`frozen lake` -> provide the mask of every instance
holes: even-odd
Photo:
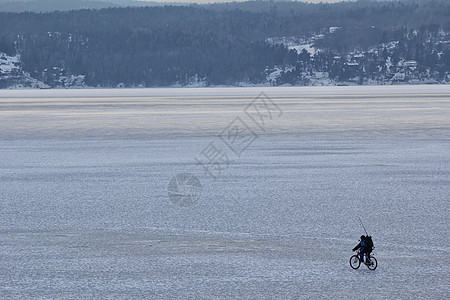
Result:
[[[450,297],[449,203],[450,189],[450,86],[372,86],[366,87],[168,89],[54,90],[0,91],[0,299],[321,299],[325,298],[412,299],[444,299]],[[363,266],[358,270],[351,270],[348,260],[363,231],[357,217],[362,219],[374,240],[379,267],[373,272]],[[185,185],[177,194],[169,182],[179,173],[190,173],[201,182],[193,194]]]

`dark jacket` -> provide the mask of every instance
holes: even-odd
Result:
[[[367,237],[367,236],[359,242],[357,246],[356,246],[351,250],[355,251],[361,248],[363,249],[361,251],[365,252],[369,252],[369,254],[372,250],[373,244],[371,237]]]
[[[351,250],[355,251],[359,249],[364,247],[364,245],[362,245],[362,244],[364,240],[361,241],[357,244],[359,245],[357,245]]]

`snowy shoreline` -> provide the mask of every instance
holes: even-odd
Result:
[[[197,96],[256,96],[263,91],[270,96],[291,96],[314,95],[369,95],[402,94],[450,94],[450,85],[375,85],[373,86],[324,86],[290,87],[207,87],[200,88],[196,87],[189,88],[187,87],[173,88],[136,88],[106,89],[102,88],[74,89],[34,89],[12,90],[1,90],[0,95],[0,99],[5,98],[41,98],[72,97],[157,97],[184,96],[190,97]]]

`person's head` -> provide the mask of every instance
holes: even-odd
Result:
[[[365,238],[365,236],[363,235],[359,238],[362,240],[366,239]]]

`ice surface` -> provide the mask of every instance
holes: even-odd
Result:
[[[0,299],[94,298],[135,299],[270,299],[340,298],[399,299],[412,298],[444,299],[449,297],[449,237],[450,153],[450,86],[399,87],[280,88],[113,90],[1,91],[0,100]],[[211,142],[219,144],[218,134],[239,116],[258,136],[240,156],[227,152],[232,162],[214,182],[194,160]],[[171,178],[180,172],[192,172],[201,180],[203,190],[197,206],[180,208],[169,201],[166,188]],[[347,263],[362,231],[357,216],[361,218],[374,239],[379,267],[373,272],[364,267],[355,271]],[[243,110],[263,90],[284,112],[268,122],[264,132],[252,123]]]

